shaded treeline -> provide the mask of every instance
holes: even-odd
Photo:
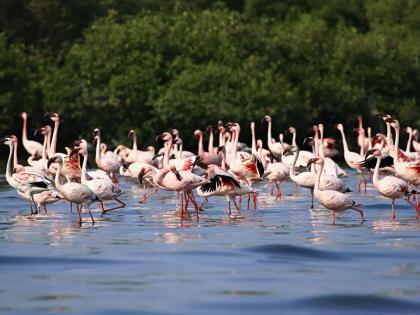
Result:
[[[174,127],[179,128],[188,148],[192,146],[194,129],[217,124],[217,120],[242,122],[244,140],[249,139],[249,122],[254,120],[258,123],[265,114],[272,115],[275,135],[292,125],[296,127],[301,138],[310,134],[309,128],[313,123],[324,122],[330,135],[339,136],[332,128],[333,123],[343,122],[349,131],[356,125],[357,114],[364,115],[366,122],[378,130],[383,125],[373,115],[379,111],[396,115],[403,125],[420,126],[420,1],[377,0],[285,1],[254,0],[226,1],[85,0],[81,1],[49,0],[4,0],[0,5],[0,134],[13,133],[20,135],[21,123],[17,113],[26,110],[33,125],[41,120],[43,111],[57,111],[64,119],[61,135],[62,146],[81,134],[89,138],[94,127],[103,128],[107,143],[128,142],[127,133],[132,127],[138,130],[140,143],[144,146],[152,142],[156,133]],[[257,134],[265,140],[266,129],[259,125]]]

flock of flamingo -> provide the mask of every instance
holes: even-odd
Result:
[[[6,170],[6,179],[9,185],[16,189],[18,194],[29,201],[32,214],[39,214],[42,207],[47,214],[47,205],[64,199],[70,203],[70,211],[76,206],[79,224],[82,224],[82,211],[88,211],[93,225],[95,221],[90,209],[91,203],[98,203],[103,214],[109,211],[124,208],[125,204],[118,198],[124,193],[119,186],[119,176],[134,178],[143,186],[143,203],[160,189],[178,192],[177,213],[183,223],[189,204],[194,210],[198,221],[200,212],[212,196],[223,196],[227,200],[228,215],[231,216],[231,201],[240,213],[243,195],[247,200],[249,210],[251,199],[255,210],[257,203],[257,191],[254,184],[267,180],[271,183],[271,196],[276,186],[275,200],[282,200],[281,182],[292,181],[298,186],[309,189],[311,193],[311,208],[314,208],[314,197],[322,206],[331,211],[335,223],[335,213],[351,209],[358,212],[363,220],[365,216],[360,204],[345,194],[350,191],[341,178],[350,175],[331,159],[338,154],[334,139],[324,137],[324,125],[313,125],[313,136],[305,139],[304,144],[313,150],[300,150],[296,142],[296,129],[291,127],[286,131],[292,135],[292,144],[285,143],[283,134],[279,134],[279,143],[272,136],[272,118],[266,115],[263,120],[267,123],[267,148],[263,148],[263,142],[255,138],[255,123],[251,123],[252,143],[250,147],[239,141],[241,126],[237,123],[218,124],[218,145],[216,146],[212,127],[207,128],[209,139],[207,152],[204,148],[202,131],[196,130],[194,134],[198,141],[198,154],[183,150],[183,142],[177,129],[157,135],[156,142],[164,146],[156,152],[154,147],[149,147],[144,151],[138,149],[136,132],[132,130],[128,133],[133,142],[132,149],[120,144],[113,151],[108,151],[106,144],[101,141],[100,129],[93,129],[93,141],[96,148],[95,159],[97,170],[88,172],[88,142],[84,139],[76,140],[70,148],[66,147],[66,153],[56,152],[60,119],[58,113],[48,113],[44,116],[53,121],[53,126],[47,125],[35,130],[44,137],[43,144],[27,138],[27,113],[20,113],[23,121],[22,144],[29,155],[27,166],[20,165],[17,154],[19,141],[15,135],[3,137],[2,142],[10,147]],[[360,152],[351,152],[348,147],[343,125],[339,124],[335,127],[341,134],[344,151],[344,158],[348,166],[356,171],[359,179],[359,190],[366,192],[367,174],[372,177],[374,187],[383,196],[392,200],[392,218],[396,217],[394,200],[402,198],[415,208],[419,219],[420,205],[418,196],[420,185],[420,144],[417,131],[408,127],[403,130],[409,135],[406,150],[399,149],[400,129],[399,121],[389,115],[380,115],[386,125],[387,135],[379,133],[373,136],[370,126],[365,133],[360,115],[357,131]],[[106,209],[105,202],[116,201],[119,205]],[[193,191],[203,199],[199,205]],[[388,174],[380,179],[380,173]]]

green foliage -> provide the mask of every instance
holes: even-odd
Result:
[[[313,0],[277,1],[255,0],[198,1],[104,0],[100,1],[28,0],[12,1],[21,10],[18,16],[11,1],[5,0],[0,6],[4,11],[0,25],[4,35],[0,38],[1,86],[0,102],[2,113],[0,131],[4,134],[13,128],[14,120],[9,118],[22,110],[56,111],[62,114],[67,128],[62,129],[64,138],[70,140],[80,133],[88,137],[94,127],[103,128],[107,142],[115,143],[125,138],[129,129],[137,127],[142,145],[149,144],[157,132],[174,127],[179,128],[187,145],[193,145],[192,131],[220,119],[240,121],[245,139],[249,137],[248,122],[261,119],[266,113],[272,115],[276,133],[291,125],[306,131],[311,124],[323,121],[330,125],[340,121],[351,127],[358,113],[363,114],[374,124],[379,124],[372,114],[380,110],[398,116],[404,124],[419,125],[420,47],[420,6],[417,1],[377,0],[372,1],[352,0],[317,1]]]

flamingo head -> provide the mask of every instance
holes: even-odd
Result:
[[[403,131],[404,132],[408,134],[414,133],[413,132],[412,128],[408,126],[409,127],[404,128]]]
[[[180,138],[176,138],[173,143],[177,145],[183,145],[183,140]]]
[[[46,117],[53,121],[54,122],[58,122],[60,121],[58,113],[52,113],[48,112],[43,116]]]
[[[194,135],[197,139],[202,136],[202,131],[198,129],[194,131]]]
[[[303,146],[306,146],[311,147],[315,144],[314,139],[313,137],[308,137],[306,138],[305,138],[303,142]]]
[[[255,122],[251,122],[251,126],[250,124],[251,128],[251,129],[255,129]]]
[[[380,157],[382,155],[380,150],[377,148],[373,148],[371,149],[366,152],[366,156],[371,155],[375,155],[373,156]]]
[[[283,154],[285,154],[289,152],[298,152],[299,150],[300,149],[296,146],[293,145],[288,147],[284,150]]]
[[[271,122],[272,122],[272,120],[271,116],[267,115],[265,115],[262,120],[263,123],[264,121],[268,123]]]
[[[180,174],[176,168],[175,165],[171,165],[169,168],[172,173],[174,173],[178,181],[181,181],[182,179],[182,178]]]
[[[140,184],[143,184],[143,179],[145,175],[152,171],[152,169],[146,166],[141,168],[139,173],[138,176],[138,177]]]
[[[340,123],[336,124],[334,126],[337,130],[342,131],[344,131],[344,128],[342,124]]]
[[[171,134],[176,138],[180,137],[179,136],[179,132],[178,129],[174,128],[173,130],[172,128]]]
[[[223,152],[225,154],[226,153],[226,149],[224,145],[217,147],[217,154],[218,156],[220,152]]]
[[[317,157],[309,159],[307,163],[307,167],[308,167],[312,164],[316,164],[320,165],[324,163],[324,159],[321,157]]]
[[[93,131],[93,135],[94,137],[99,136],[100,136],[100,129],[99,128],[95,128]]]
[[[22,112],[21,114],[20,112],[20,117],[25,120],[27,119],[27,113],[26,112]]]
[[[78,153],[81,154],[86,154],[87,152],[87,142],[83,139],[79,139],[81,140],[75,140],[72,145],[71,148],[69,155],[71,157]]]
[[[15,145],[18,141],[18,139],[15,135],[11,135],[10,137],[12,140]]]
[[[206,132],[208,133],[212,133],[213,131],[213,126],[212,125],[208,125],[206,128]]]
[[[51,164],[55,163],[59,163],[62,164],[63,162],[63,158],[59,155],[55,154],[57,155],[52,156],[48,161],[47,164],[47,168],[48,170],[51,165]]]
[[[136,131],[132,129],[131,129],[128,134],[128,137],[133,138],[136,136]]]
[[[5,136],[1,138],[0,137],[0,141],[7,145],[12,146],[13,146],[13,140],[12,136]]]
[[[258,139],[256,142],[257,149],[263,148],[263,143],[261,139]]]
[[[321,122],[319,125],[318,123],[318,127],[317,125],[319,131],[322,132],[323,132],[324,128],[324,126]]]
[[[292,134],[296,133],[296,129],[293,127],[289,127],[286,131],[286,133],[288,133]]]

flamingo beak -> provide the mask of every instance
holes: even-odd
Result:
[[[143,178],[145,173],[145,169],[143,168],[142,168],[139,173],[138,176],[138,177],[140,184],[143,184]]]

